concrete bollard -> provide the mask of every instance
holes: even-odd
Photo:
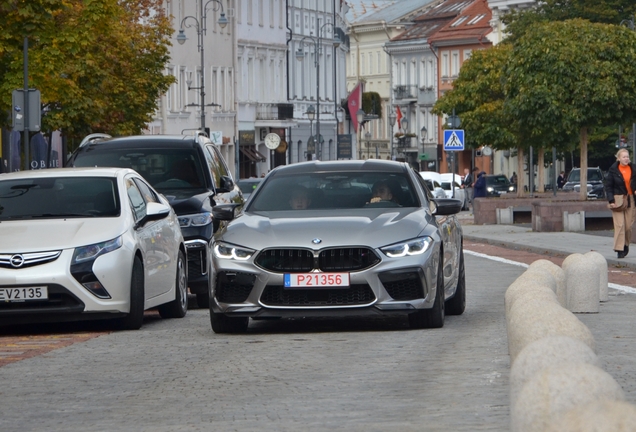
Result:
[[[554,292],[552,288],[555,285],[550,285],[544,280],[535,280],[529,274],[524,278],[520,277],[508,287],[504,295],[506,315],[508,315],[510,309],[515,302],[517,297],[528,292],[547,290]]]
[[[532,285],[532,287],[524,290],[517,290],[513,292],[514,296],[510,296],[505,300],[506,314],[506,322],[509,327],[510,309],[518,302],[524,303],[532,300],[539,300],[558,304],[558,301],[554,292],[549,288],[543,285]]]
[[[545,368],[568,364],[585,363],[601,367],[600,361],[592,349],[582,341],[565,336],[548,336],[528,344],[518,355],[511,367],[510,376],[510,407],[514,406],[523,385]]]
[[[509,352],[512,364],[517,356],[528,344],[548,336],[568,336],[581,341],[595,351],[595,341],[589,329],[572,313],[555,302],[549,302],[537,299],[533,299],[523,302],[518,301],[510,308],[508,324],[508,336]]]
[[[565,307],[565,299],[566,279],[564,270],[556,264],[548,260],[544,259],[540,259],[535,261],[530,265],[528,270],[534,271],[536,270],[550,273],[554,279],[556,284],[556,288],[555,291],[560,304]]]
[[[579,406],[595,403],[600,404],[606,400],[622,401],[625,397],[623,391],[616,381],[606,372],[596,366],[586,363],[566,364],[544,369],[528,381],[519,392],[517,400],[511,411],[511,428],[513,432],[535,432],[544,431],[569,411]]]
[[[594,264],[592,259],[579,253],[578,256],[571,260],[565,269],[566,279],[566,308],[572,312],[577,313],[598,313],[600,306],[599,282],[600,278],[598,266]]]
[[[597,401],[578,406],[564,414],[547,429],[547,432],[595,432],[599,431],[608,432],[627,432],[636,431],[636,406],[623,401],[609,400]]]
[[[567,269],[568,265],[575,261],[579,259],[584,255],[579,253],[575,253],[567,256],[562,263],[561,267],[565,272]]]
[[[608,289],[608,266],[607,261],[602,254],[596,251],[591,251],[583,255],[591,261],[598,269],[600,277],[599,278],[599,298],[601,302],[605,302],[609,300]]]

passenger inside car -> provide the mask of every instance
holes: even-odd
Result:
[[[369,203],[376,203],[384,201],[389,201],[399,205],[398,198],[399,193],[397,190],[398,186],[387,180],[380,180],[373,185],[372,192],[372,197]]]
[[[309,195],[309,191],[305,187],[301,186],[297,186],[292,189],[289,201],[289,204],[292,209],[297,210],[307,209],[311,203],[311,199]]]

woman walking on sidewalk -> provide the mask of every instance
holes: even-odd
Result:
[[[629,253],[629,245],[631,241],[632,229],[636,214],[635,191],[636,193],[636,165],[630,162],[629,151],[623,148],[616,153],[617,161],[609,168],[605,184],[605,190],[607,198],[609,202],[609,206],[612,211],[614,230],[614,249],[617,253],[617,258],[623,258]]]

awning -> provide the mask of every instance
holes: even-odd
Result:
[[[240,152],[250,160],[256,162],[264,162],[268,159],[266,157],[255,149],[246,146],[243,146],[239,147]]]

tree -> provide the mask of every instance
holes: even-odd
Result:
[[[531,139],[551,137],[563,143],[578,135],[580,140],[581,164],[581,184],[587,184],[587,154],[588,136],[592,128],[630,122],[636,118],[636,83],[633,79],[636,74],[636,33],[622,26],[591,23],[580,19],[560,22],[551,22],[536,24],[516,41],[503,71],[505,78],[504,88],[506,96],[505,109],[510,116],[523,121],[521,132]],[[586,199],[586,189],[581,187],[581,199]]]
[[[46,114],[42,120],[42,130],[62,129],[68,137],[80,137],[91,132],[106,132],[117,135],[139,133],[151,119],[159,98],[173,81],[173,77],[164,75],[166,65],[169,60],[168,49],[172,28],[159,0],[105,0],[90,2],[75,0],[54,1],[50,0],[6,1],[0,2],[0,11],[3,16],[3,31],[0,37],[0,111],[10,110],[12,89],[23,88],[23,60],[22,49],[24,36],[29,39],[29,87],[40,89]]]

